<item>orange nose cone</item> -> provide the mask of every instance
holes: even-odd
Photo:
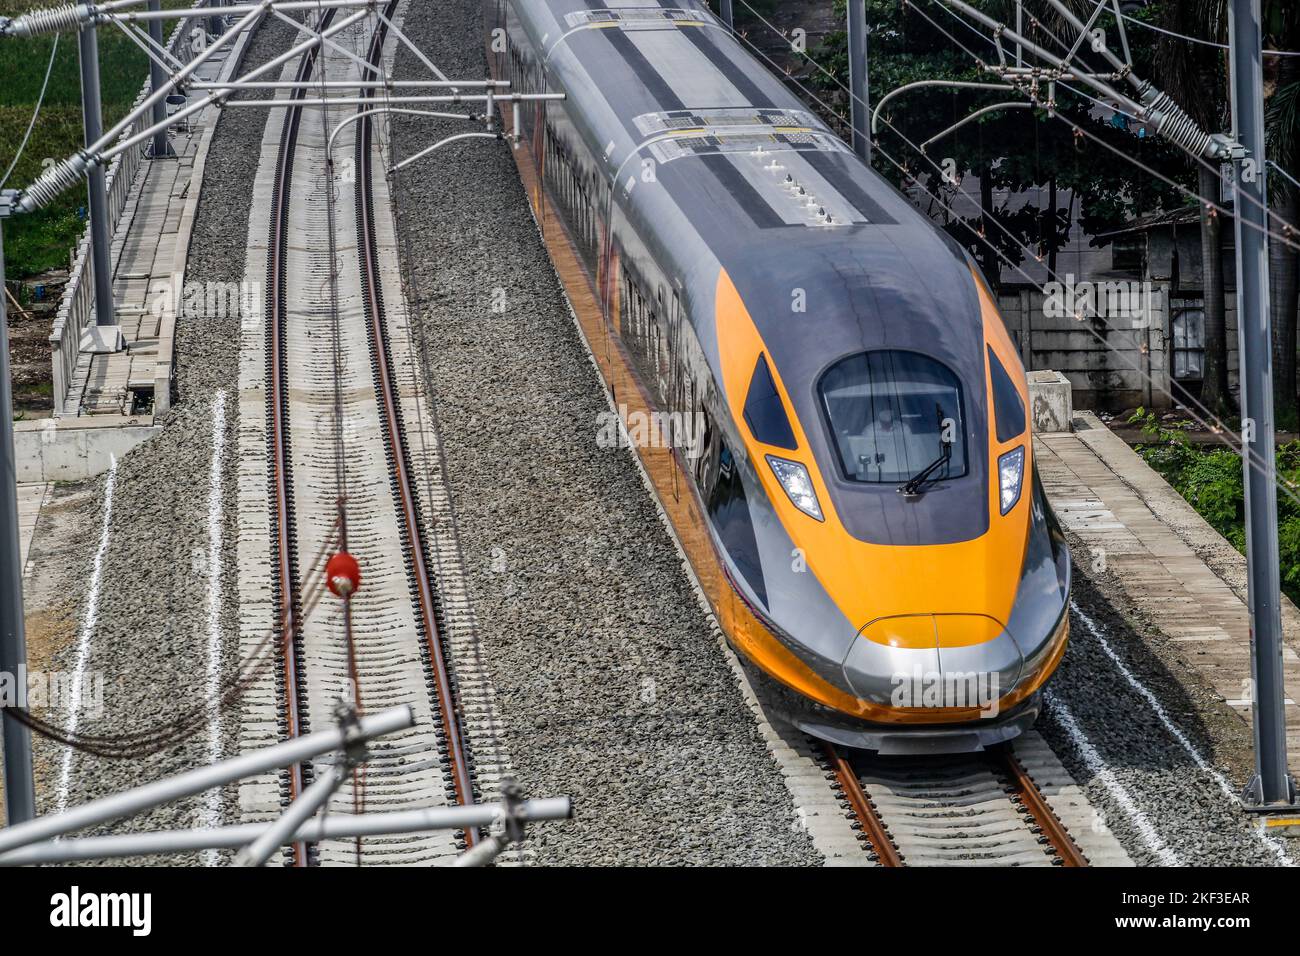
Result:
[[[338,552],[331,556],[326,566],[326,577],[329,590],[338,597],[347,598],[359,588],[361,577],[358,563],[352,555],[346,552]]]

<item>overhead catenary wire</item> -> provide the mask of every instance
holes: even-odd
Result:
[[[1052,117],[1075,127],[1073,131],[1096,141],[1117,155],[1132,163],[1149,175],[1158,178],[1186,196],[1229,218],[1235,217],[1233,211],[1220,204],[1189,189],[1101,139],[1057,112],[1052,112]],[[1240,194],[1254,206],[1264,211],[1266,218],[1282,226],[1283,232],[1279,233],[1249,221],[1243,221],[1243,225],[1281,243],[1291,249],[1300,251],[1300,245],[1288,237],[1296,233],[1296,225],[1285,220],[1279,213],[1263,204],[1254,195]],[[1064,80],[1057,80],[1058,85],[1075,94],[1140,122],[1146,122],[1142,117],[1124,109],[1116,103],[1108,104],[1072,86]],[[1188,149],[1176,139],[1170,139],[1172,143],[1185,151],[1191,159],[1213,175],[1225,186],[1232,189],[1232,183],[1225,178],[1221,170],[1212,165],[1200,154]],[[979,63],[983,62],[981,58],[934,21],[909,0],[902,0]],[[987,36],[955,13],[940,0],[936,0],[956,20],[987,42],[991,42]],[[1292,179],[1279,165],[1265,158],[1269,165],[1289,179]],[[1065,42],[1043,27],[1059,46],[1066,47]],[[1036,26],[1040,22],[1031,18]]]
[[[1271,159],[1267,162],[1272,168],[1291,184],[1300,189],[1300,180],[1298,180],[1277,163]]]
[[[1054,111],[1050,114],[1071,126],[1074,133],[1088,138],[1152,176],[1161,180],[1218,213],[1233,217],[1231,211],[1187,188],[1119,149],[1085,128],[1082,124],[1074,123]],[[1239,454],[1251,468],[1267,470],[1269,464],[1239,435],[1229,429],[1197,398],[1192,398],[1184,406],[1198,423],[1207,427],[1204,419],[1193,411],[1189,406],[1194,405],[1210,419],[1217,423],[1218,427],[1211,429],[1212,433],[1224,440],[1225,444]],[[924,13],[910,0],[901,1],[913,9],[979,63],[983,62],[977,55]],[[1292,249],[1299,247],[1285,235],[1273,232],[1265,226],[1258,226],[1243,219],[1241,225],[1253,228],[1274,240]],[[1262,209],[1265,213],[1280,222],[1287,233],[1294,233],[1294,227],[1277,216],[1256,198],[1247,195],[1257,209]],[[1273,481],[1276,488],[1293,501],[1300,504],[1300,498],[1281,477],[1277,476]],[[1194,159],[1221,179],[1223,175],[1201,157],[1184,148]],[[950,14],[987,42],[988,37],[950,10]],[[1225,433],[1238,440],[1235,445],[1224,438]],[[1173,397],[1172,393],[1164,388],[1160,390]],[[940,0],[936,0],[947,9],[947,5]],[[916,146],[903,137],[909,146]],[[1150,376],[1144,376],[1151,382]],[[1238,197],[1245,194],[1238,192]],[[1003,227],[1004,232],[1010,233]]]
[[[38,717],[25,707],[13,706],[0,707],[0,714],[24,724],[34,732],[56,743],[93,755],[111,759],[137,759],[153,755],[178,744],[206,728],[212,709],[239,700],[274,657],[267,652],[274,648],[277,627],[273,623],[265,632],[253,650],[238,662],[233,675],[220,681],[221,692],[216,696],[207,696],[196,705],[138,731],[108,734],[67,733],[63,727]],[[316,606],[326,590],[323,572],[323,559],[336,540],[336,527],[331,529],[312,562],[308,577],[317,581],[307,594],[306,613]]]
[[[1184,406],[1197,423],[1208,429],[1228,447],[1243,457],[1250,467],[1259,469],[1263,460],[1240,436],[1229,428],[1198,399],[1194,398],[1189,400]],[[1228,216],[1233,215],[1230,211],[1186,188],[1108,143],[1080,125],[1072,122],[1058,114],[1052,114],[1071,126],[1073,131],[1094,141],[1132,163],[1150,175],[1160,179],[1189,196],[1205,203],[1209,207]],[[979,62],[980,58],[947,31],[932,20],[909,0],[902,1],[914,9],[937,29]],[[1300,498],[1279,476],[1275,482],[1278,489],[1293,502],[1300,504]],[[922,153],[923,157],[938,169],[940,168],[913,143],[890,123],[886,121],[887,125],[915,150]],[[994,223],[1017,245],[1028,252],[1027,248],[995,217],[990,217]],[[1177,401],[1171,391],[1160,386],[1148,375],[1135,366],[1129,366],[1140,373],[1144,379]],[[1296,247],[1294,243],[1282,236],[1265,229],[1260,229],[1267,235],[1292,248]],[[1095,331],[1090,329],[1098,339],[1120,357],[1120,353],[1112,348]],[[1196,406],[1205,416],[1198,415],[1192,405]],[[1048,274],[1058,281],[1059,277],[1048,270]],[[1042,292],[1042,287],[1030,280]],[[1228,440],[1228,436],[1236,440],[1235,442]],[[1284,223],[1285,227],[1290,230],[1289,224]],[[1210,420],[1214,422],[1214,426],[1209,425]],[[988,241],[981,235],[980,240]],[[1106,323],[1111,329],[1110,323]]]
[[[0,189],[3,189],[24,153],[31,134],[41,112],[58,49],[59,35],[55,34],[53,40],[51,51],[41,88],[29,122],[13,159],[0,180]]]
[[[1228,44],[1185,34],[1145,21],[1128,14],[1123,14],[1123,19],[1149,30],[1192,43],[1217,48],[1223,50],[1229,49]],[[1265,49],[1261,52],[1264,56],[1283,57],[1289,57],[1300,56],[1300,51],[1290,51]]]
[[[1228,448],[1245,458],[1252,468],[1260,468],[1259,457],[1241,437],[1198,401],[1194,401],[1204,416],[1188,405],[1184,405],[1190,416]],[[1031,286],[1046,295],[1045,287],[1035,280],[1017,263],[1013,262],[984,235],[976,233],[980,241],[991,248],[1005,264],[1019,272]],[[954,208],[918,182],[915,176],[877,144],[876,148],[901,172],[913,181],[952,215],[959,216]],[[1171,391],[1162,386],[1136,364],[1126,362],[1128,368],[1136,372],[1147,382],[1171,398],[1177,400]],[[1020,249],[1038,260],[1042,259],[1022,243],[995,217],[989,217]],[[1123,361],[1123,354],[1117,351],[1106,338],[1086,324],[1083,328]],[[1278,490],[1300,507],[1300,497],[1280,477],[1277,481]],[[1062,281],[1059,274],[1047,269],[1049,277],[1058,282]],[[1111,323],[1105,322],[1108,328],[1119,332]],[[899,133],[900,137],[915,148],[917,147]],[[941,168],[934,164],[937,172]],[[986,212],[982,204],[979,209]]]
[[[222,691],[216,698],[206,697],[197,705],[139,731],[126,733],[93,735],[80,732],[68,733],[63,727],[36,716],[26,707],[12,706],[0,707],[0,714],[23,724],[34,732],[56,743],[81,752],[108,759],[143,759],[178,745],[207,728],[212,710],[234,703],[243,697],[275,657],[269,651],[275,646],[275,627],[266,631],[256,648],[240,662],[233,677],[221,680]],[[323,575],[316,588],[309,593],[305,609],[309,614],[326,592]]]
[[[1187,406],[1188,413],[1195,421],[1214,435],[1225,445],[1244,458],[1253,468],[1259,468],[1258,455],[1248,448],[1246,443],[1218,417],[1197,400],[1193,402],[1205,416]],[[1150,385],[1172,399],[1178,400],[1171,391],[1158,383],[1138,365],[1131,363],[1103,336],[1095,329],[1085,325],[1085,330]],[[1045,294],[1043,286],[1035,280],[1018,264],[1013,262],[984,235],[974,232],[980,242],[986,245],[1010,267],[1021,273],[1029,284]],[[1036,260],[1040,259],[980,203],[976,207],[1017,246]],[[788,77],[800,90],[841,121],[846,121],[844,116],[793,77]],[[920,152],[920,148],[886,120],[886,124],[909,145],[941,173],[941,168],[931,158]],[[913,173],[881,148],[880,151],[905,177],[916,181]],[[767,55],[743,34],[737,33],[738,37],[773,67],[778,67]],[[950,214],[962,218],[953,208],[930,190],[921,187],[935,201]],[[1278,489],[1300,506],[1300,497],[1278,479]],[[1059,282],[1059,275],[1048,269],[1048,276]],[[1120,331],[1101,317],[1106,326],[1114,331]],[[816,65],[825,72],[824,68],[812,61]]]
[[[1230,218],[1234,215],[1231,210],[1159,173],[1139,160],[1116,148],[1053,109],[1050,116],[1073,127],[1075,131],[1096,141],[1150,175],[1157,177],[1185,195]],[[909,7],[982,66],[985,62],[982,58],[930,17],[911,0],[901,0]],[[1212,173],[1226,185],[1230,185],[1220,170],[1176,139],[1168,139],[1189,155],[1191,159]],[[1300,250],[1300,244],[1295,243],[1283,233],[1278,233],[1245,220],[1244,225],[1294,249]],[[1295,232],[1295,225],[1286,221],[1274,211],[1262,205],[1254,196],[1244,197],[1258,208],[1264,209],[1267,217],[1279,223],[1288,232]],[[940,0],[933,0],[960,23],[986,42],[993,42],[989,37],[959,16]],[[1063,80],[1057,80],[1057,84],[1072,92],[1113,109],[1119,109],[1113,104],[1107,104],[1076,89]],[[1062,47],[1066,44],[1044,27],[1045,31]],[[1121,109],[1124,115],[1143,121],[1139,115]]]

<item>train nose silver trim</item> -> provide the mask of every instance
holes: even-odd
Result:
[[[875,703],[898,707],[972,707],[995,717],[999,700],[1013,689],[1019,681],[1024,663],[1020,648],[1001,624],[986,615],[918,614],[877,619],[861,629],[841,664],[846,684],[856,696]],[[960,646],[939,646],[961,632],[970,633],[972,627],[994,634],[991,639]]]

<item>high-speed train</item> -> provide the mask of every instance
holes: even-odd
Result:
[[[969,256],[820,122],[699,0],[485,0],[486,37],[491,69],[519,92],[563,92],[566,99],[524,106],[516,157],[540,227],[592,354],[692,570],[734,649],[771,706],[816,738],[887,753],[973,751],[1012,738],[1034,723],[1043,686],[1062,658],[1067,640],[1071,561],[1035,473],[1024,369],[984,280]]]

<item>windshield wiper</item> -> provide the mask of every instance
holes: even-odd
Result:
[[[929,480],[932,473],[950,461],[952,453],[952,442],[944,442],[941,455],[905,483],[899,486],[897,490],[909,499],[920,495],[922,486]]]

